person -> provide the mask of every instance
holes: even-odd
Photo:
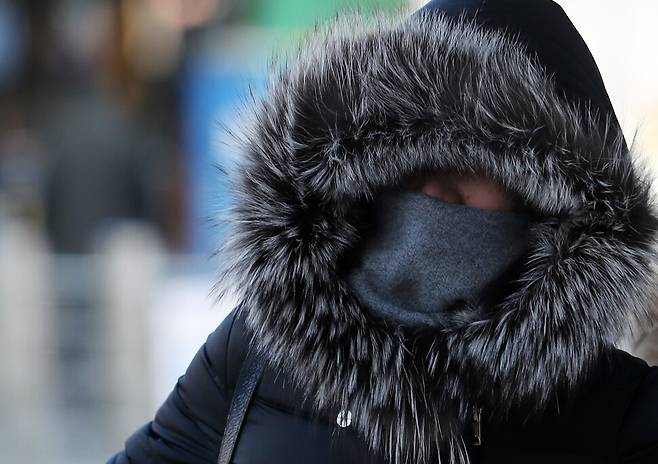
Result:
[[[265,359],[265,367],[245,417],[232,457],[234,463],[653,463],[658,462],[658,369],[614,346],[630,320],[642,320],[655,293],[658,216],[650,197],[650,176],[627,147],[594,60],[564,11],[551,0],[435,0],[409,17],[388,19],[347,15],[315,33],[293,62],[277,73],[266,97],[255,103],[234,176],[230,234],[221,251],[226,263],[219,280],[220,296],[229,288],[238,291],[237,307],[209,337],[152,421],[134,433],[110,463],[182,462],[209,463],[216,461],[242,364],[252,349]]]

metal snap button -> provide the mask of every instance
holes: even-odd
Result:
[[[338,413],[337,420],[337,424],[342,428],[344,428],[350,426],[352,422],[352,415],[351,411],[347,410],[342,410]]]

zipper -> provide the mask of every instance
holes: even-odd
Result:
[[[473,405],[472,413],[473,417],[472,422],[473,434],[474,438],[473,445],[476,446],[480,446],[482,443],[482,432],[481,425],[482,408],[477,405]]]

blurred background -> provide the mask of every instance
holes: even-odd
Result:
[[[421,6],[424,1],[392,0],[0,0],[0,344],[0,463],[103,463],[133,430],[151,418],[206,337],[233,306],[230,300],[214,303],[211,290],[217,264],[211,254],[223,237],[215,222],[216,212],[228,202],[225,180],[216,165],[231,154],[219,127],[237,124],[235,111],[250,87],[261,93],[270,55],[293,45],[300,33],[344,7],[356,5],[367,11]],[[658,172],[658,3],[653,0],[627,0],[621,8],[616,0],[561,0],[563,6],[593,51],[628,139],[633,140],[649,165]],[[658,329],[644,326],[621,342],[622,347],[658,365]]]

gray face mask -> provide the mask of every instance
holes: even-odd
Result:
[[[499,279],[511,270],[529,248],[531,216],[520,213],[476,208],[444,202],[420,192],[396,189],[382,192],[374,201],[374,234],[365,239],[356,262],[347,270],[345,277],[360,302],[377,316],[402,325],[414,327],[427,325],[440,326],[445,322],[448,308],[459,300],[478,300],[495,292]]]

